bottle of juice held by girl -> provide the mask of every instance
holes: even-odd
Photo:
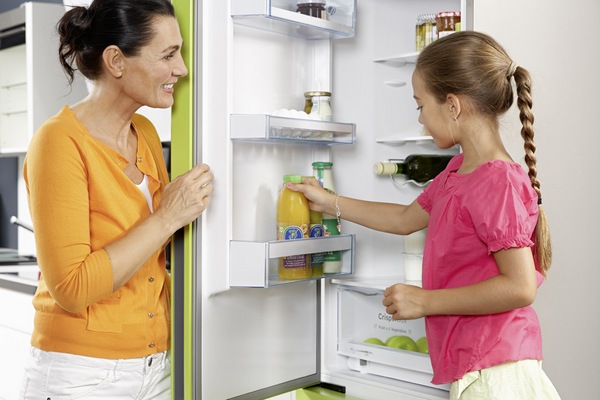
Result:
[[[290,190],[285,187],[285,183],[289,182],[294,183],[301,183],[302,177],[299,175],[286,175],[283,177],[284,185],[280,192],[278,201],[277,212],[277,224],[278,228],[277,235],[278,240],[295,240],[309,237],[310,215],[310,211],[307,199],[302,193]],[[279,258],[278,272],[280,279],[301,279],[310,278],[312,274],[310,255],[293,255]]]

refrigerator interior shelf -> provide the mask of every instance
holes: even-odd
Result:
[[[231,287],[248,287],[263,288],[307,280],[284,280],[279,278],[277,271],[279,258],[292,255],[311,254],[332,251],[341,251],[342,256],[341,269],[339,273],[310,278],[315,279],[326,277],[331,277],[351,274],[353,269],[355,242],[355,235],[341,234],[343,235],[317,238],[309,238],[296,240],[259,242],[231,240],[229,249],[230,255],[230,274],[229,279]]]
[[[396,283],[404,282],[404,276],[400,275],[400,276],[385,277],[377,278],[352,278],[332,279],[331,283],[352,288],[371,289],[375,291],[379,291],[383,292],[388,287]]]
[[[376,143],[381,143],[393,145],[404,145],[407,143],[413,143],[420,144],[428,146],[433,146],[433,148],[437,148],[432,137],[430,136],[419,136],[407,137],[391,136],[376,139]]]
[[[353,24],[348,25],[342,21],[338,21],[335,15],[329,17],[329,19],[322,19],[309,16],[287,9],[272,6],[270,0],[231,0],[231,15],[235,23],[260,29],[296,37],[312,40],[349,38],[354,36],[353,18],[349,21]],[[295,10],[296,1],[290,4]]]
[[[403,81],[384,81],[384,85],[385,84],[392,87],[402,87],[406,86],[407,83]]]
[[[397,56],[381,59],[375,60],[375,62],[385,64],[396,67],[401,67],[407,64],[412,64],[416,63],[419,53],[420,52],[412,52]]]
[[[355,137],[355,124],[321,121],[275,116],[264,114],[232,114],[230,122],[231,140],[256,141],[269,141],[273,142],[284,141],[302,142],[314,144],[334,145],[339,144],[353,144]]]

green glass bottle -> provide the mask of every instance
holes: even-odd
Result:
[[[405,175],[407,179],[412,180],[418,183],[424,183],[433,179],[446,168],[453,155],[423,154],[414,154],[409,156],[402,162],[376,163],[373,168],[375,174],[380,175],[389,175],[400,174]]]

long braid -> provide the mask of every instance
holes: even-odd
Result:
[[[541,194],[540,183],[537,177],[536,159],[535,155],[536,147],[534,143],[534,134],[533,125],[534,119],[532,111],[531,83],[531,79],[528,71],[521,67],[517,67],[514,73],[514,78],[516,83],[517,97],[517,105],[519,109],[519,117],[522,124],[521,135],[524,141],[525,158],[525,162],[528,168],[528,173],[533,189],[538,193],[539,215],[535,230],[536,244],[536,257],[542,274],[546,276],[552,260],[552,252],[550,234],[545,213],[541,204],[542,195]]]

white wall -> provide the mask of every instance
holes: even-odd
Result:
[[[600,380],[597,375],[600,355],[600,293],[598,289],[600,274],[597,252],[598,228],[600,224],[598,162],[598,150],[600,143],[597,121],[600,104],[598,97],[600,90],[600,56],[594,19],[600,12],[600,3],[596,0],[574,0],[569,2],[554,0],[504,0],[500,2],[475,2],[475,29],[489,33],[500,41],[515,61],[531,71],[534,79],[533,95],[538,163],[538,176],[541,181],[544,204],[553,234],[554,260],[548,281],[540,289],[535,305],[541,321],[544,344],[544,368],[554,383],[563,399],[597,399],[600,392]],[[522,141],[518,134],[518,119],[513,112],[505,127],[508,132],[506,139],[513,157],[523,158]]]

